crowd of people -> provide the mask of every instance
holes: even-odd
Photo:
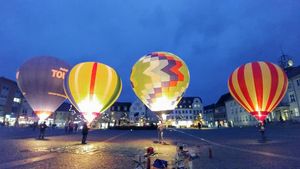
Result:
[[[36,128],[39,128],[39,134],[38,139],[44,140],[45,138],[46,129],[50,126],[53,128],[57,127],[55,126],[50,123],[49,126],[45,123],[47,122],[40,123],[38,126],[38,122],[34,122],[32,125],[33,130],[36,130]],[[78,123],[75,123],[71,121],[70,122],[66,122],[64,129],[65,129],[65,134],[70,134],[77,133],[78,131],[78,127],[79,127]],[[82,128],[82,139],[81,143],[84,144],[86,144],[87,137],[89,129],[87,123],[83,123]]]
[[[78,123],[75,123],[71,121],[70,122],[66,122],[65,125],[64,130],[65,128],[65,133],[68,134],[77,133],[78,131]]]

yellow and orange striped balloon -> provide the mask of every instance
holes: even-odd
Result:
[[[280,67],[275,64],[268,62],[252,62],[241,66],[236,69],[230,76],[228,82],[228,87],[231,94],[238,103],[242,106],[260,122],[264,121],[268,114],[273,111],[283,98],[287,90],[288,84],[288,80],[286,75],[284,71]]]
[[[93,121],[94,118],[107,109],[116,101],[120,94],[122,87],[121,79],[117,73],[114,69],[104,64],[95,62],[84,62],[78,64],[74,66],[68,74],[65,80],[64,86],[65,92],[71,103],[82,113],[84,117],[89,123]]]

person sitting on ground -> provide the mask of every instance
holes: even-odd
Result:
[[[192,158],[191,154],[187,151],[184,150],[182,145],[178,147],[177,148],[177,152],[175,156],[175,163],[176,169],[193,169],[192,162],[193,159]]]
[[[183,146],[179,146],[178,148],[177,146],[177,152],[175,156],[175,163],[176,169],[186,169],[183,167],[185,167],[184,163],[185,159],[185,152],[183,150]]]

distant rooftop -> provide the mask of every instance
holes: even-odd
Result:
[[[178,104],[177,106],[182,106],[182,108],[187,108],[191,105],[192,105],[195,98],[198,98],[202,104],[202,99],[199,97],[182,97],[182,98]]]
[[[0,80],[3,81],[8,81],[6,82],[17,84],[16,81],[9,79],[5,77],[0,77]]]
[[[226,101],[230,100],[234,99],[233,98],[230,93],[225,93],[227,94],[223,94],[219,99],[216,104],[216,106],[224,106]]]
[[[204,106],[204,110],[214,109],[215,108],[215,104],[209,104],[211,105]]]
[[[289,67],[285,69],[287,75],[289,79],[294,77],[298,75],[300,75],[300,66],[296,66],[298,67]]]

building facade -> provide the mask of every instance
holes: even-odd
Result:
[[[203,109],[203,119],[205,122],[204,124],[205,126],[210,128],[215,126],[214,116],[215,108],[215,104],[209,104],[211,105],[204,106]]]
[[[103,113],[102,114],[100,118],[100,128],[105,128],[109,127],[120,126],[129,125],[130,123],[129,116],[131,103],[129,102],[115,102],[108,110]]]
[[[201,121],[203,113],[203,105],[202,101],[200,97],[183,97],[178,104],[175,109],[171,113],[167,115],[166,119],[170,125],[180,128],[180,127],[184,127],[188,128],[192,126],[192,125],[196,125],[199,122],[203,123],[203,121]]]
[[[1,123],[5,123],[11,125],[18,125],[18,119],[20,115],[22,112],[22,106],[23,98],[22,94],[19,89],[16,82],[12,80],[2,77],[0,77],[0,121]]]
[[[286,102],[288,102],[289,106],[289,112],[283,115],[283,118],[289,120],[289,119],[293,120],[300,121],[300,115],[299,111],[300,105],[300,66],[296,66],[298,67],[289,67],[284,70],[286,71],[288,78],[288,88],[286,96]]]
[[[238,103],[237,103],[232,97],[227,100],[226,100],[225,104],[226,110],[226,114],[228,122],[228,126],[231,127],[235,127],[248,126],[257,125],[257,120],[250,114]]]
[[[228,122],[226,108],[226,104],[225,106],[226,101],[228,101],[231,97],[230,93],[225,93],[227,94],[222,95],[219,99],[215,105],[214,118],[215,125],[213,126],[218,127],[228,127]]]
[[[58,108],[48,119],[49,123],[56,124],[57,127],[63,127],[69,123],[70,122],[79,124],[80,123],[85,120],[83,118],[83,117],[79,111],[71,104],[67,102],[63,102]]]
[[[129,115],[130,125],[143,126],[151,125],[152,123],[156,123],[158,122],[158,118],[156,114],[153,112],[139,100],[137,100],[133,102],[130,108],[130,111]]]

